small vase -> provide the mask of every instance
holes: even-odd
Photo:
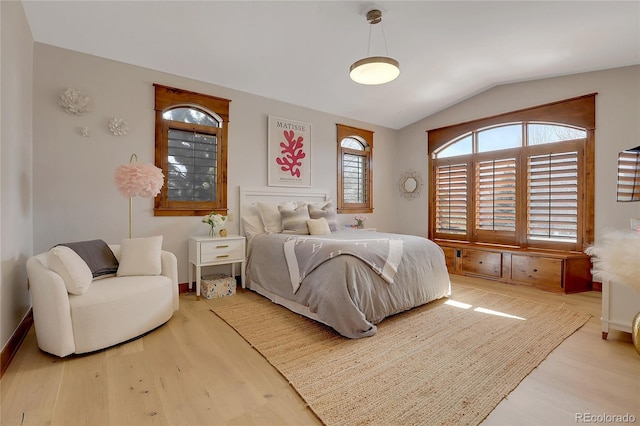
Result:
[[[357,221],[357,228],[359,229],[363,229],[364,225],[362,221]]]
[[[209,232],[209,236],[212,237],[218,237],[218,232],[216,228],[212,226],[211,227]]]

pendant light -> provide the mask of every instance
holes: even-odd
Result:
[[[357,83],[368,85],[375,85],[387,83],[397,78],[400,73],[399,62],[392,58],[385,56],[369,56],[371,44],[371,28],[370,26],[368,49],[367,53],[368,57],[357,61],[350,66],[350,78]],[[367,20],[371,26],[382,22],[382,11],[375,9],[369,11],[366,16]],[[381,25],[384,44],[385,46],[385,53],[388,55],[383,25]]]

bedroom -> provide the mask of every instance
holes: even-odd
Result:
[[[315,153],[312,166],[315,180],[333,192],[336,186],[335,171],[334,123],[343,121],[341,117],[198,81],[34,42],[19,3],[2,3],[2,103],[2,292],[2,346],[6,345],[29,308],[29,302],[23,265],[29,255],[48,249],[52,244],[72,238],[78,240],[98,237],[115,241],[127,237],[127,201],[116,192],[111,182],[113,170],[135,152],[142,161],[151,161],[153,153],[152,83],[161,83],[232,99],[232,132],[235,141],[229,167],[229,205],[237,226],[238,186],[266,184],[266,116],[275,115],[312,123],[314,127],[314,142],[327,141],[329,147]],[[354,120],[348,123],[375,130],[375,214],[370,216],[367,226],[420,235],[426,234],[427,203],[403,200],[396,189],[398,176],[407,169],[426,170],[425,130],[436,127],[590,93],[597,92],[596,234],[609,227],[627,228],[629,218],[640,216],[637,203],[615,203],[611,197],[615,186],[615,162],[618,151],[637,145],[640,134],[637,119],[640,114],[638,87],[640,72],[636,57],[636,65],[573,75],[499,85],[398,130]],[[198,218],[183,220],[153,216],[151,200],[135,199],[134,231],[136,235],[165,234],[165,248],[178,254],[179,265],[186,265],[187,247],[186,236],[207,233]],[[65,114],[55,105],[55,92],[68,86],[85,88],[96,101],[95,111],[79,120]],[[116,137],[107,132],[105,121],[114,117],[126,117],[130,130],[126,136]],[[88,140],[77,133],[77,127],[85,125],[93,129],[93,134]],[[186,268],[181,267],[179,281],[187,282]],[[14,36],[15,46],[5,45]]]

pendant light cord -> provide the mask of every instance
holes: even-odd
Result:
[[[386,39],[386,35],[384,31],[384,26],[382,22],[383,21],[378,22],[379,25],[380,23],[382,33],[384,46],[385,50],[385,56],[389,56],[387,44]],[[366,58],[371,56],[371,54],[370,50],[371,46],[372,30],[373,26],[378,24],[371,23],[370,28],[368,40],[368,45]]]
[[[380,22],[381,27],[382,31],[383,39],[385,50],[385,55],[388,56],[389,56],[387,45],[385,32],[384,30],[384,26],[382,22]]]

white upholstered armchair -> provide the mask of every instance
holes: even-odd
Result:
[[[128,274],[124,276],[111,276],[90,280],[90,285],[79,294],[71,294],[62,276],[51,269],[49,252],[38,254],[28,259],[27,266],[33,309],[33,315],[38,346],[44,351],[61,357],[95,351],[129,340],[156,328],[168,321],[179,306],[178,292],[177,261],[173,253],[161,250],[159,275],[143,275]],[[121,245],[108,245],[116,259],[121,262]]]

